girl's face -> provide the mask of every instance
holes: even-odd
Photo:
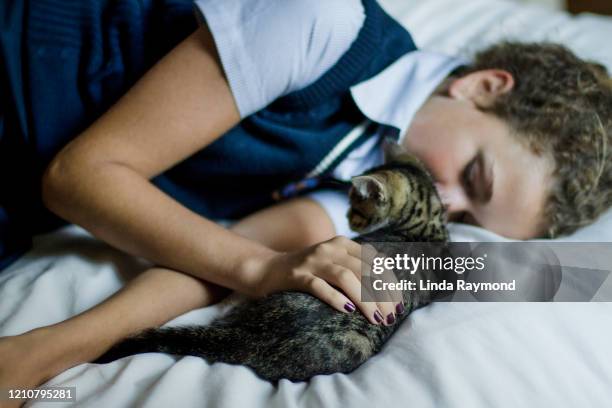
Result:
[[[552,160],[546,157],[537,155],[513,135],[506,123],[492,114],[483,112],[482,108],[490,106],[501,93],[509,92],[514,84],[512,76],[505,71],[488,70],[475,72],[451,82],[445,95],[433,95],[417,113],[404,139],[404,146],[423,161],[436,181],[438,190],[448,212],[449,220],[477,225],[504,236],[516,239],[534,238],[543,232],[543,210],[552,181]]]

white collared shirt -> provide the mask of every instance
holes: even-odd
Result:
[[[452,71],[466,62],[460,59],[436,53],[421,50],[408,53],[374,77],[351,88],[352,97],[363,114],[369,119],[374,122],[391,126],[398,130],[401,143],[415,114],[439,85]],[[335,178],[347,180],[383,163],[382,140],[379,134],[374,133],[364,144],[351,152],[331,173]],[[341,192],[328,190],[310,193],[309,197],[318,202],[326,211],[332,220],[337,234],[352,237],[358,234],[350,230],[346,216],[349,208],[348,196]]]
[[[262,109],[278,98],[309,85],[330,69],[349,48],[357,36],[365,19],[362,0],[196,0],[195,4],[200,18],[205,20],[213,37],[227,78],[242,118]],[[351,88],[351,95],[358,108],[370,121],[396,128],[402,140],[415,114],[440,83],[456,68],[465,63],[462,59],[420,50],[406,54],[377,75]],[[370,168],[382,164],[383,158],[380,135],[374,131],[368,140],[348,155],[331,173],[336,178],[348,180]],[[336,191],[317,191],[308,195],[323,207],[333,221],[337,235],[356,236],[349,228],[346,216],[349,206],[347,195]]]

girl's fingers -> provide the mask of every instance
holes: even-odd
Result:
[[[385,268],[380,276],[383,281],[389,283],[396,284],[399,282],[396,275],[394,270],[392,269]],[[403,292],[400,290],[388,290],[384,292],[388,301],[390,302],[399,303],[403,300]]]
[[[383,312],[379,310],[375,302],[366,302],[362,301],[361,290],[361,284],[359,280],[352,271],[337,265],[331,265],[323,270],[324,276],[320,276],[344,292],[353,303],[372,324],[380,324],[383,320]]]
[[[366,244],[362,245],[362,258],[365,260],[370,260],[370,261],[375,257],[379,255],[378,251],[376,249],[373,245],[369,244]]]
[[[357,279],[361,282],[362,268],[367,268],[367,264],[364,264],[360,258],[356,258],[349,255],[339,257],[333,262],[339,266],[347,269],[353,272]]]
[[[348,256],[338,259],[337,264],[350,270],[354,273],[360,283],[360,300],[365,299],[373,299],[377,301],[377,306],[382,315],[385,324],[393,324],[397,316],[397,311],[401,311],[403,306],[399,306],[402,301],[402,296],[401,291],[393,290],[389,290],[377,291],[374,293],[370,290],[371,297],[363,297],[363,290],[367,291],[371,288],[361,286],[364,282],[362,279],[362,267],[367,272],[369,267],[371,275],[371,265],[368,265],[361,261],[363,260]],[[386,269],[381,275],[377,275],[386,283],[397,283],[397,280],[392,270]]]
[[[389,325],[394,324],[397,320],[398,315],[404,313],[405,309],[403,302],[403,294],[401,290],[376,290],[372,287],[367,287],[371,298],[376,300],[378,307],[383,314],[385,324]],[[398,283],[397,279],[393,270],[383,267],[382,273],[374,273],[374,260],[377,258],[385,258],[386,254],[379,252],[372,244],[363,244],[362,251],[364,263],[367,263],[366,267],[367,275],[373,280],[380,280],[385,283]]]
[[[361,258],[361,245],[354,241],[346,237],[342,236],[337,236],[326,242],[339,246],[340,247],[344,248],[347,254],[353,257],[357,258]]]
[[[403,292],[400,290],[386,290],[379,293],[381,300],[386,301],[388,307],[384,309],[389,312],[386,316],[386,320],[388,324],[393,324],[395,321],[398,315],[404,313],[403,296]],[[380,276],[383,281],[387,283],[395,284],[399,283],[393,270],[385,268],[383,272]],[[391,311],[394,315],[390,315]]]
[[[382,323],[386,324],[386,318],[389,314],[393,315],[396,305],[384,303],[378,304],[374,302],[364,302],[362,299],[362,288],[361,284],[362,268],[368,265],[363,263],[361,256],[361,246],[355,242],[344,237],[338,236],[330,241],[331,244],[343,246],[346,250],[346,254],[336,254],[334,258],[334,264],[327,268],[327,275],[324,279],[341,289],[354,303],[369,321],[376,324]],[[395,320],[391,316],[390,321]]]
[[[307,291],[318,297],[336,309],[342,311],[347,311],[359,309],[372,324],[393,324],[396,320],[396,313],[399,308],[400,298],[394,301],[394,297],[385,292],[378,292],[376,298],[379,302],[363,302],[361,281],[362,269],[372,267],[362,261],[362,246],[346,237],[339,236],[316,246],[310,265],[311,271],[316,279],[309,280]],[[366,250],[377,252],[372,246],[367,245]],[[366,256],[370,253],[366,251],[364,259],[371,259]]]
[[[329,305],[339,311],[347,313],[351,313],[355,312],[356,308],[355,304],[339,291],[331,286],[323,279],[314,276],[307,284],[306,291]]]

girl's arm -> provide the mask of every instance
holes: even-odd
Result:
[[[215,303],[227,294],[227,290],[212,284],[166,268],[154,267],[141,274],[118,292],[100,304],[76,316],[59,323],[34,330],[18,336],[0,338],[0,388],[32,388],[73,366],[95,360],[117,342],[142,330],[159,326],[188,311]],[[317,203],[307,198],[299,198],[259,211],[230,227],[241,235],[279,251],[293,251],[298,250],[334,236],[334,230],[331,220]]]
[[[300,290],[311,293],[343,312],[350,299],[372,323],[376,323],[375,313],[378,309],[385,316],[393,311],[393,304],[362,303],[359,277],[361,271],[360,246],[345,238],[337,238],[298,252],[280,253],[225,229],[189,210],[155,187],[149,180],[208,145],[238,123],[240,117],[221,67],[210,32],[203,25],[153,67],[122,99],[80,136],[63,149],[50,165],[43,180],[43,200],[51,210],[71,222],[81,225],[103,240],[129,253],[147,258],[155,263],[250,295],[259,296],[281,290]]]
[[[295,251],[309,247],[318,243],[332,239],[336,234],[335,228],[331,219],[324,209],[315,201],[306,197],[302,197],[283,202],[257,212],[243,219],[230,228],[235,232],[243,236],[257,241],[277,251]]]
[[[17,388],[34,388],[62,372],[74,366],[95,360],[121,339],[145,329],[158,326],[190,310],[206,306],[221,299],[228,292],[219,287],[166,268],[154,267],[142,273],[118,292],[100,304],[78,315],[59,323],[36,329],[17,336],[7,337],[0,337],[0,389]],[[1,400],[0,407],[5,407]]]
[[[254,255],[272,255],[263,246],[239,237],[190,211],[155,187],[149,180],[208,145],[238,122],[239,116],[216,55],[211,36],[202,28],[187,38],[158,63],[114,106],[82,134],[63,149],[49,166],[43,180],[43,199],[50,209],[67,220],[83,226],[105,241],[132,254],[144,257],[158,264],[177,269],[231,288],[248,292],[255,278],[244,266],[248,258]],[[232,257],[226,256],[227,247],[232,247]],[[232,271],[244,271],[237,275]]]

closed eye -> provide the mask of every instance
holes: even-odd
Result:
[[[457,217],[452,220],[455,222],[476,226],[480,226],[479,222],[478,222],[472,214],[466,211],[460,213]]]
[[[480,150],[475,156],[465,167],[462,173],[461,178],[467,197],[480,203],[485,203],[491,200],[493,185],[493,175],[492,166],[487,166],[485,163],[485,159],[483,154]]]
[[[465,167],[462,173],[462,183],[467,195],[470,199],[473,199],[476,193],[475,190],[475,183],[477,175],[478,167],[478,155],[476,155]]]

